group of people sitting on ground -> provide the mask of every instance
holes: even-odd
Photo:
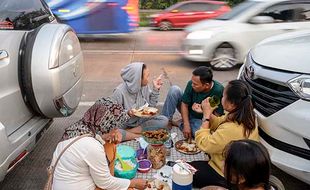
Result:
[[[270,160],[267,150],[258,142],[258,131],[255,120],[251,98],[251,90],[247,84],[240,80],[230,81],[225,88],[218,82],[213,79],[212,70],[204,66],[199,67],[193,71],[191,79],[188,83],[184,92],[178,86],[172,86],[167,95],[161,114],[150,118],[141,118],[134,116],[133,110],[147,104],[154,108],[158,103],[160,89],[163,83],[160,76],[153,81],[152,87],[148,86],[150,71],[144,63],[137,62],[125,66],[121,71],[122,83],[114,91],[112,97],[99,99],[88,109],[83,118],[67,128],[54,153],[51,165],[55,168],[53,176],[53,189],[80,190],[108,189],[112,190],[133,188],[138,189],[145,189],[147,185],[146,179],[121,179],[114,176],[114,163],[117,143],[136,138],[141,136],[142,129],[147,126],[156,126],[161,129],[171,125],[177,125],[182,131],[185,138],[194,138],[198,147],[210,156],[210,160],[194,161],[189,163],[198,170],[194,175],[193,186],[197,188],[215,188],[249,190],[267,190],[269,185],[270,165]],[[217,107],[210,107],[209,98],[214,95],[221,97],[221,104]],[[180,110],[182,122],[176,124],[172,121],[175,110]]]

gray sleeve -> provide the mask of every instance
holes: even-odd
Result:
[[[123,105],[124,101],[123,100],[123,96],[120,90],[116,89],[113,91],[113,93],[111,97],[112,99],[116,101],[116,103],[121,104],[119,105]]]
[[[152,90],[149,86],[148,88],[149,94],[149,101],[150,107],[156,107],[157,104],[159,100],[159,96],[160,94],[159,90],[153,88]]]

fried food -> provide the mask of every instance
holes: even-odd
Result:
[[[170,188],[168,184],[164,182],[157,179],[156,179],[152,181],[150,181],[148,182],[147,187],[145,190],[170,190]]]
[[[153,141],[164,141],[168,139],[169,137],[169,135],[166,129],[156,129],[158,130],[146,131],[142,132],[142,135],[148,139],[148,140]]]
[[[198,147],[196,145],[195,141],[191,141],[191,143],[190,143],[186,141],[183,141],[179,143],[176,143],[176,148],[181,151],[184,152],[195,152],[199,151]]]

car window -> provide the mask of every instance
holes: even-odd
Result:
[[[216,18],[218,20],[228,20],[233,19],[239,15],[243,13],[247,10],[253,8],[251,7],[255,7],[258,4],[262,2],[256,1],[246,1],[244,2],[239,4],[235,7],[233,7],[233,9],[227,13],[224,14]]]
[[[177,8],[175,8],[181,12],[187,12],[192,11],[193,7],[193,4],[191,3],[187,3],[189,4],[184,4],[181,6]]]
[[[53,17],[49,10],[47,6],[40,1],[42,0],[0,0],[0,29],[13,30],[30,30],[38,27],[44,23],[50,22],[53,18]]]
[[[215,5],[207,3],[203,3],[197,2],[198,3],[193,3],[183,4],[185,5],[178,7],[180,8],[176,8],[181,12],[191,12],[206,11],[210,11],[214,10],[219,9],[220,5]]]
[[[310,18],[310,3],[286,3],[284,4],[278,4],[266,9],[266,10],[259,14],[259,16],[268,16],[272,17],[275,21],[276,23],[287,22],[295,22],[309,20]]]

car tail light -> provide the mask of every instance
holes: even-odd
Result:
[[[23,157],[24,158],[30,153],[26,150],[25,150],[17,156],[10,164],[7,172],[10,172],[22,159],[23,161]]]

